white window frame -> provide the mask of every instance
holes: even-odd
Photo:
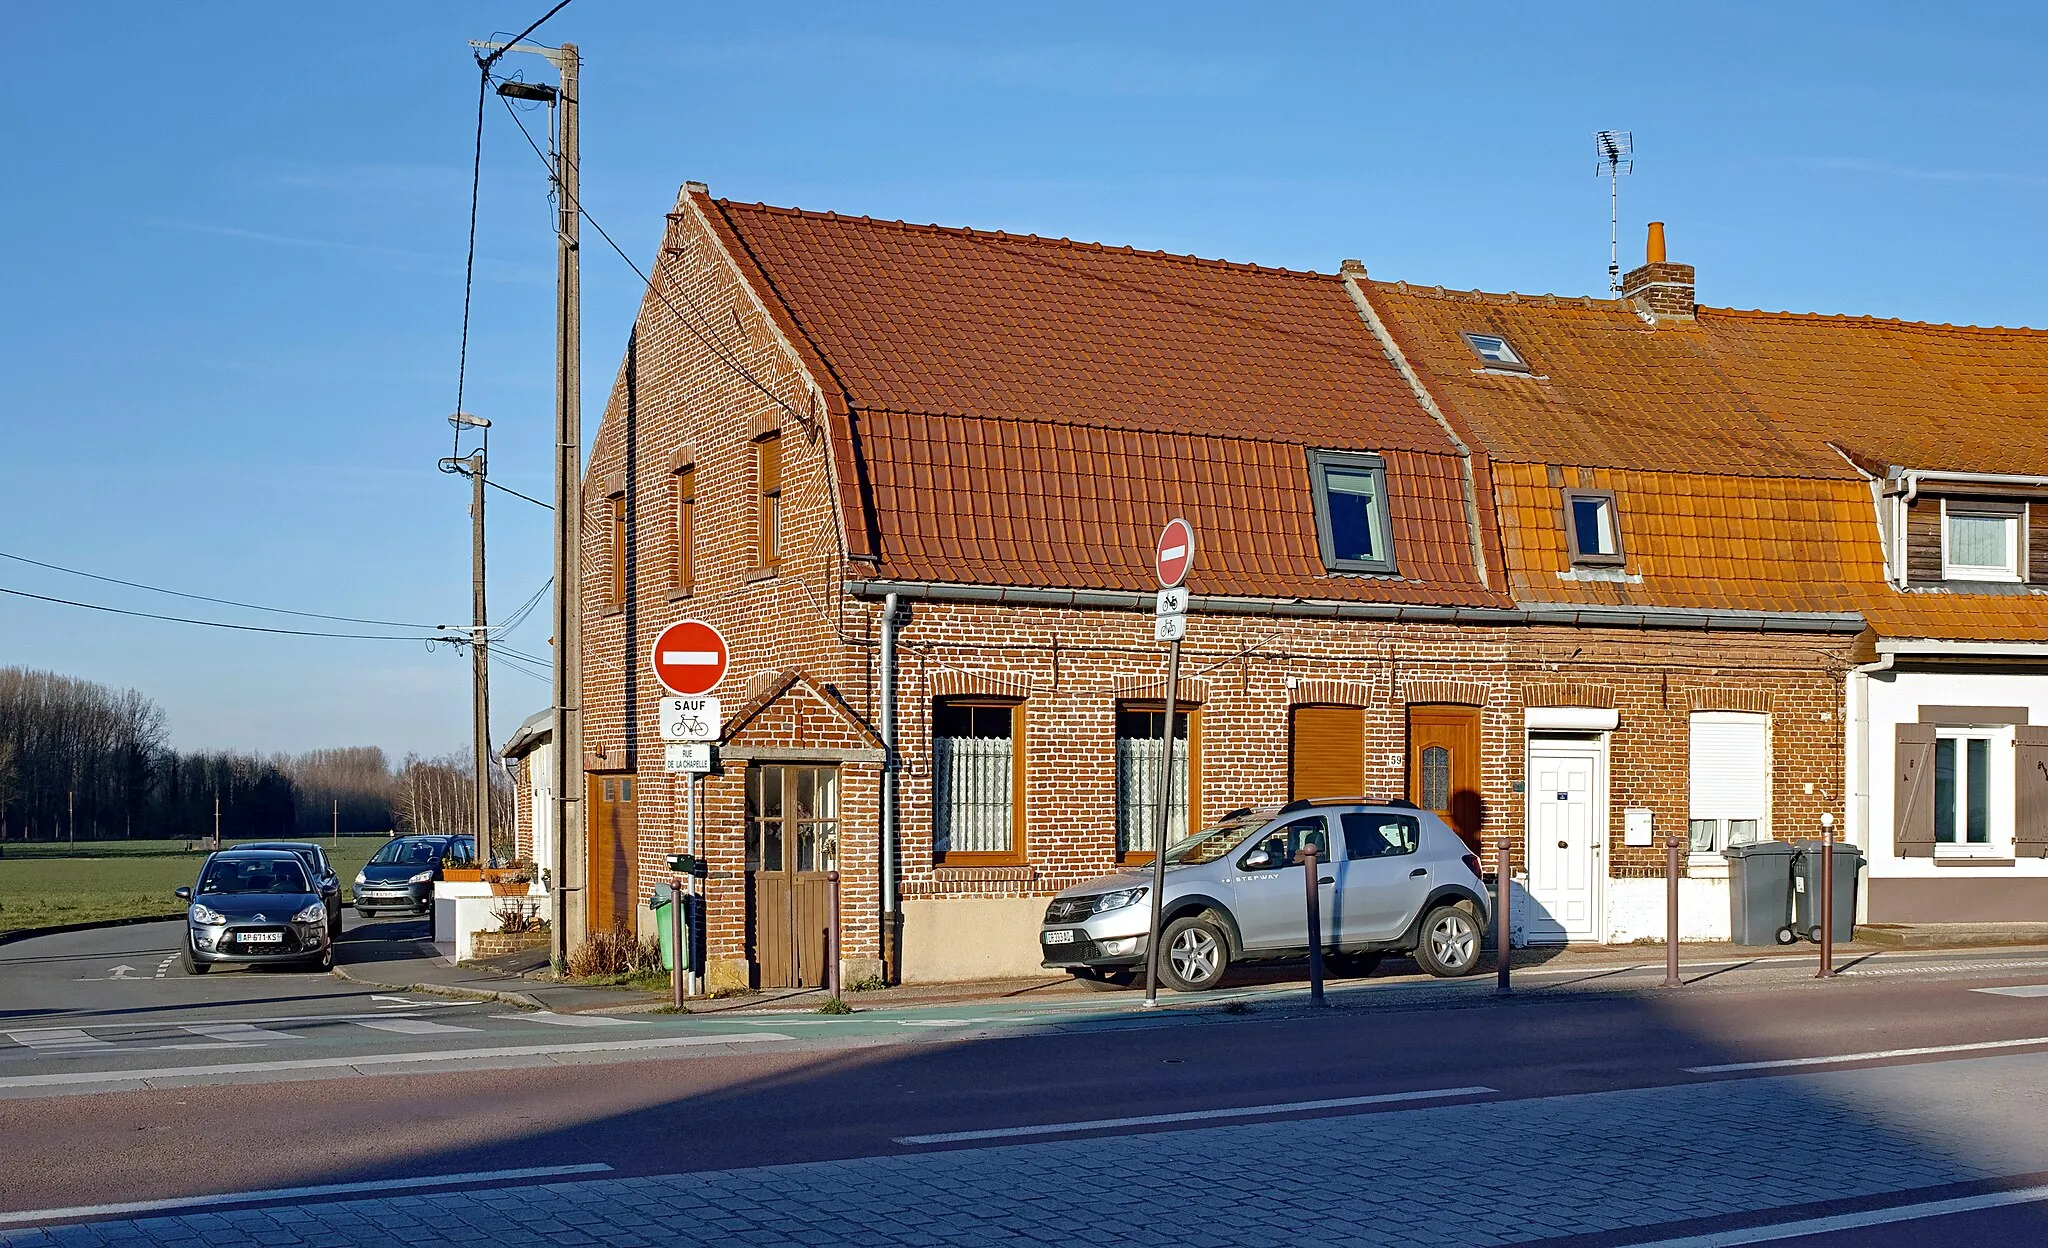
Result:
[[[1954,833],[1959,839],[1943,842],[1940,805],[1935,806],[1934,856],[1940,858],[1980,858],[2003,859],[2012,857],[2015,813],[2014,734],[2012,726],[1959,726],[1936,728],[1937,759],[1942,741],[1957,741],[1958,762]],[[1988,779],[1991,792],[1987,804],[1987,841],[1975,844],[1960,839],[1967,836],[1965,824],[1968,801],[1967,767],[1962,766],[1963,742],[1975,739],[1988,741]]]
[[[2019,583],[2022,579],[2021,551],[2025,548],[2025,512],[1971,507],[1965,504],[1952,508],[1948,499],[1941,501],[1940,536],[1943,580]],[[2003,565],[1978,565],[1957,563],[1951,560],[1950,519],[1952,515],[2004,521],[2006,530],[2006,558]]]
[[[1690,863],[1697,865],[1724,865],[1732,823],[1754,819],[1757,824],[1755,842],[1772,841],[1772,803],[1774,754],[1772,717],[1764,713],[1721,711],[1692,712],[1688,724],[1688,814],[1687,831]],[[1735,810],[1717,805],[1713,796],[1703,797],[1698,777],[1694,774],[1693,737],[1701,724],[1740,724],[1761,727],[1765,770],[1760,811]],[[1711,849],[1702,849],[1692,846],[1693,824],[1706,821],[1714,823]]]

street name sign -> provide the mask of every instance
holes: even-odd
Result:
[[[1184,587],[1179,587],[1160,590],[1156,598],[1155,613],[1161,615],[1183,615],[1187,613],[1190,597],[1189,591]]]
[[[702,621],[685,620],[667,626],[656,637],[650,652],[650,662],[656,677],[669,692],[682,696],[707,694],[720,683],[727,669],[730,654],[725,640],[716,628]]]
[[[658,719],[662,740],[672,742],[706,742],[718,740],[722,733],[722,711],[720,699],[713,695],[665,697],[659,701]]]
[[[1181,585],[1191,568],[1195,549],[1195,537],[1191,526],[1183,519],[1176,517],[1168,522],[1162,531],[1156,549],[1155,567],[1161,586],[1170,589]]]
[[[714,746],[705,742],[688,742],[684,743],[669,743],[664,746],[664,770],[669,773],[706,774],[714,768]]]

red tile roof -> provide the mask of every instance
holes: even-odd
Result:
[[[1454,445],[1387,360],[1336,277],[1095,245],[732,203],[693,192],[696,204],[821,374],[842,390],[853,473],[867,480],[866,508],[880,577],[1070,588],[1144,588],[1158,526],[1178,510],[1201,532],[1203,554],[1190,581],[1196,592],[1505,606],[1475,573]],[[1399,578],[1328,574],[1318,556],[1305,447],[1374,451],[1387,456]]]
[[[1648,322],[1619,300],[1485,294],[1368,281],[1366,295],[1427,390],[1488,456],[1511,593],[1523,603],[1593,603],[1796,611],[1860,611],[1878,637],[2048,640],[2048,595],[1897,591],[1887,584],[1869,485],[1836,446],[1869,464],[1995,472],[2048,472],[2048,333],[1700,308],[1695,319]],[[1571,571],[1563,525],[1561,488],[1614,489],[1627,564],[1621,575]],[[1527,360],[1529,375],[1506,375],[1475,356],[1461,335],[1469,332],[1501,335]]]
[[[1812,445],[1831,442],[1875,463],[1910,468],[1994,472],[2048,472],[2048,331],[1901,322],[1863,317],[1700,309],[1697,323],[1713,362],[1778,425]]]

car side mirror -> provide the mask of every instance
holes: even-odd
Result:
[[[178,898],[189,903],[192,899],[192,888],[185,886],[179,886],[174,891],[174,895]]]
[[[1266,850],[1255,850],[1244,858],[1241,865],[1246,869],[1263,869],[1271,866],[1271,859]]]

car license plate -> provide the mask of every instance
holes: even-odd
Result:
[[[1072,943],[1075,938],[1075,933],[1071,929],[1046,932],[1043,937],[1044,944],[1061,944]]]
[[[239,935],[239,940],[247,944],[282,943],[284,934],[277,932],[244,932]]]

